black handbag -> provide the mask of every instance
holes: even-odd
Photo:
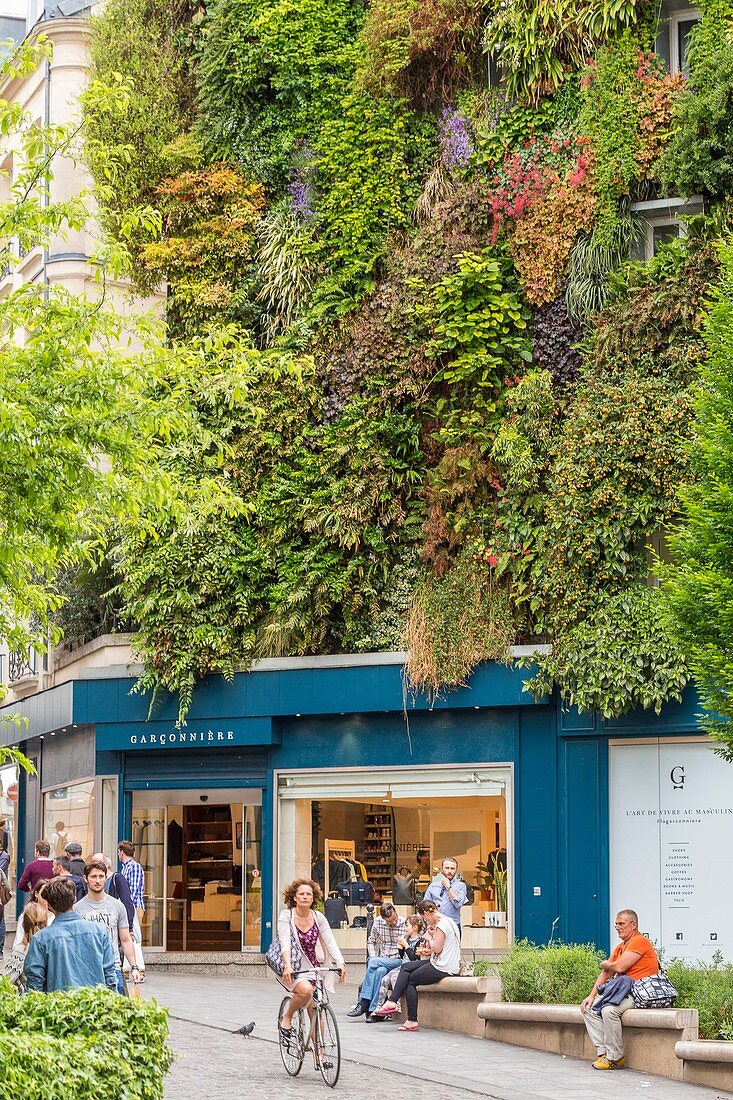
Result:
[[[394,874],[392,888],[392,902],[396,905],[403,905],[414,906],[416,902],[416,886],[414,875],[409,871]]]
[[[677,991],[665,971],[661,971],[657,974],[634,980],[631,989],[631,994],[635,1008],[663,1008],[672,1007],[678,995]]]

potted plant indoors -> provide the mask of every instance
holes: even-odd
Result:
[[[505,927],[507,923],[507,918],[508,874],[506,867],[500,865],[497,855],[494,853],[492,863],[492,877],[496,908],[496,927]]]

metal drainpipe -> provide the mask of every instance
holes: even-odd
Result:
[[[51,59],[47,58],[44,63],[44,117],[43,124],[47,128],[50,124],[51,82]],[[49,253],[48,243],[44,246],[42,275],[44,290],[44,296],[47,300],[50,294],[48,273]],[[44,189],[43,204],[44,208],[48,208],[50,204],[49,185],[50,169],[46,176]]]

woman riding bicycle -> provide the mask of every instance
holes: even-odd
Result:
[[[292,1037],[292,1017],[298,1010],[305,1009],[312,1010],[313,991],[316,984],[315,978],[303,973],[307,964],[306,960],[315,967],[327,965],[330,957],[331,964],[339,970],[341,983],[345,981],[346,969],[343,957],[325,916],[313,909],[314,902],[323,898],[319,884],[310,879],[297,879],[286,888],[283,895],[286,908],[279,914],[277,928],[283,962],[282,982],[292,995],[289,1005],[280,1022],[280,1041],[286,1045]],[[295,936],[303,958],[303,964],[297,978],[293,976],[291,957],[291,939]],[[324,982],[330,990],[335,983],[334,975],[328,973]]]

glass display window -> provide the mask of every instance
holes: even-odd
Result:
[[[313,878],[326,894],[325,910],[341,948],[363,948],[368,905],[391,901],[404,916],[411,912],[432,881],[440,879],[442,859],[449,857],[458,862],[459,874],[469,886],[467,904],[460,910],[464,947],[478,949],[505,945],[511,927],[510,882],[511,846],[508,803],[511,792],[511,770],[508,766],[472,769],[444,768],[362,772],[288,773],[278,777],[278,904],[285,886],[299,876]]]

